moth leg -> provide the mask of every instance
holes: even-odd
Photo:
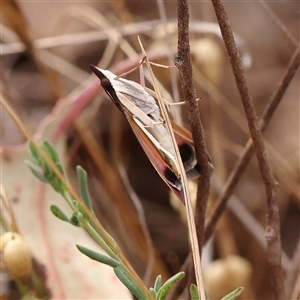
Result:
[[[149,61],[150,64],[158,67],[170,69],[168,68],[178,68],[174,65],[175,66],[170,66],[156,63]]]
[[[168,105],[170,106],[173,106],[186,105],[186,102],[184,101],[180,101],[182,102],[174,102],[170,103],[169,101]],[[200,98],[196,98],[195,101],[198,102],[202,99]]]
[[[136,66],[126,72],[125,72],[118,76],[116,76],[116,79],[126,76],[128,74],[129,74],[139,68],[140,68],[140,67],[144,62],[146,60],[146,56],[143,56],[142,58]]]
[[[170,107],[173,106],[185,105],[186,103],[184,101],[180,102],[170,102],[164,98],[162,96],[161,98],[167,107],[168,111],[170,111]],[[156,98],[157,97],[155,92],[152,90],[146,87],[143,88],[147,91],[145,92],[149,93],[152,96]],[[201,98],[196,98],[196,100],[197,102],[201,100]]]

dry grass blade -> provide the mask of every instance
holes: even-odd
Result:
[[[15,32],[25,46],[26,47],[26,51],[32,55],[34,55],[35,51],[32,38],[30,32],[30,30],[21,10],[17,2],[13,0],[9,1],[2,1],[1,4],[2,11],[1,14],[3,18],[3,20],[7,22],[8,26]]]
[[[196,93],[192,78],[192,70],[189,35],[189,6],[187,0],[178,0],[177,3],[178,27],[178,46],[177,44],[178,51],[175,60],[175,64],[179,71],[182,90],[188,111],[188,115],[191,127],[197,161],[201,170],[201,176],[199,176],[196,205],[196,224],[199,247],[201,250],[203,242],[205,218],[207,205],[210,189],[210,175],[208,163],[206,146],[204,136],[204,132],[200,116],[200,110],[198,101],[196,101]],[[199,293],[201,299],[205,299],[204,289],[198,286],[201,293]],[[191,278],[193,278],[195,274],[191,274]]]
[[[9,27],[17,34],[21,41],[25,46],[26,50],[35,61],[37,65],[40,69],[45,75],[54,94],[56,98],[62,97],[62,93],[59,87],[59,85],[55,75],[51,69],[47,67],[42,63],[36,50],[34,41],[31,35],[31,31],[21,9],[16,1],[13,0],[9,1],[5,1],[1,2],[1,7],[3,10],[1,14],[8,23]]]
[[[4,215],[4,211],[6,211],[8,213],[10,220],[10,224],[6,224],[8,223],[7,221],[5,225],[8,225],[8,228],[5,229],[9,230],[8,229],[14,232],[16,232],[18,233],[19,231],[16,219],[14,213],[12,209],[11,203],[8,199],[4,188],[2,184],[0,184],[0,203],[1,201],[0,210],[1,217],[2,219]],[[1,220],[2,224],[4,224],[4,220]]]
[[[172,49],[171,38],[170,29],[169,31],[168,25],[165,6],[162,0],[156,0],[158,8],[162,23],[164,35],[165,35],[166,47],[168,51],[168,57],[167,55],[169,65],[173,65]],[[179,91],[178,84],[176,77],[176,73],[174,69],[170,68],[170,77],[172,88],[173,99],[174,103],[176,103],[180,101]],[[182,121],[179,115],[176,119],[176,122],[180,125],[182,125]]]
[[[165,124],[172,141],[176,156],[176,160],[179,168],[182,186],[183,197],[185,201],[186,205],[186,211],[188,223],[189,233],[194,263],[196,279],[199,295],[201,295],[201,299],[205,299],[205,295],[202,272],[200,256],[200,252],[197,235],[192,206],[190,193],[188,187],[187,180],[185,172],[175,138],[173,128],[164,103],[161,97],[160,92],[157,86],[155,77],[145,51],[140,40],[139,40],[143,55],[145,56],[145,61],[149,71],[151,75],[152,81],[157,97],[158,101]]]

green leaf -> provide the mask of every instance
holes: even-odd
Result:
[[[29,161],[25,161],[25,162],[31,171],[37,178],[43,182],[49,183],[49,180],[39,171],[34,167],[32,165]]]
[[[110,266],[114,268],[119,266],[122,263],[118,261],[117,260],[107,256],[94,251],[82,246],[78,245],[76,245],[76,246],[80,252],[81,252],[90,258],[99,262]]]
[[[81,227],[80,219],[79,221],[78,218],[78,213],[76,212],[74,213],[73,214],[70,220],[70,223],[75,226],[80,227]]]
[[[240,297],[240,295],[244,289],[244,287],[240,287],[236,289],[227,295],[222,298],[221,300],[235,300],[239,295]]]
[[[157,294],[154,288],[150,287],[149,290],[150,294],[152,295],[155,300],[157,295]]]
[[[52,174],[51,175],[47,177],[49,182],[54,190],[59,193],[63,195],[64,195],[64,194],[67,189],[65,186],[57,176],[54,173]]]
[[[50,208],[52,213],[58,218],[63,221],[65,221],[71,223],[70,219],[56,206],[55,205],[51,205],[51,207]]]
[[[26,162],[29,167],[34,175],[39,179],[44,182],[49,183],[54,189],[54,190],[63,195],[67,190],[67,188],[56,175],[44,159],[39,153],[34,145],[35,144],[30,143],[29,147],[29,151],[32,163]],[[63,168],[59,161],[59,157],[56,151],[50,143],[46,141],[40,141],[41,148],[47,155],[55,164],[62,174],[64,174]],[[40,171],[33,166],[33,164],[38,166],[42,169]]]
[[[191,300],[197,300],[201,299],[199,297],[198,289],[196,285],[192,284],[191,283],[190,290]]]
[[[76,168],[79,185],[80,193],[82,199],[90,211],[92,211],[92,205],[90,197],[88,188],[87,175],[86,171],[80,166],[77,166]]]
[[[166,281],[160,289],[159,289],[157,297],[157,300],[161,300],[165,299],[166,296],[169,290],[173,285],[173,284],[177,282],[183,278],[185,274],[184,272],[179,272]]]
[[[30,142],[29,147],[29,153],[31,158],[34,163],[34,164],[39,165],[40,165],[40,156],[36,148],[33,143]]]
[[[120,280],[128,289],[128,290],[140,300],[148,300],[148,298],[142,291],[139,287],[135,285],[135,284],[128,276],[124,270],[122,266],[120,266],[113,269],[116,275]]]
[[[43,141],[41,144],[42,149],[44,150],[55,164],[60,164],[60,161],[59,156],[57,152],[53,146],[47,141]]]
[[[160,275],[158,275],[155,281],[154,285],[154,289],[156,292],[157,293],[161,287],[162,285],[162,276]]]

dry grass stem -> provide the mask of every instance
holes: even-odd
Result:
[[[240,95],[244,108],[247,119],[250,132],[258,162],[260,170],[265,186],[267,198],[267,215],[266,236],[268,252],[268,258],[271,275],[271,281],[273,286],[275,298],[280,299],[284,298],[284,293],[283,276],[281,266],[281,251],[280,228],[278,205],[275,195],[277,190],[277,184],[275,180],[269,163],[262,136],[257,120],[257,116],[249,93],[246,78],[241,63],[240,57],[237,51],[234,40],[233,35],[223,3],[218,0],[212,0],[215,11],[223,37],[224,42],[230,61]]]
[[[189,33],[189,11],[188,2],[184,0],[177,0],[178,26],[178,51],[175,60],[175,64],[179,71],[181,85],[185,101],[187,105],[188,113],[195,149],[196,157],[201,170],[201,175],[199,180],[196,204],[196,226],[199,249],[202,248],[206,210],[210,187],[210,178],[208,166],[207,153],[204,137],[204,132],[200,117],[199,103],[198,103],[192,77],[192,68],[190,56]],[[198,285],[199,293],[201,299],[205,299],[205,295],[203,287]],[[197,282],[199,285],[199,278]],[[196,280],[198,275],[196,274]]]
[[[158,86],[157,86],[155,77],[151,68],[151,65],[145,51],[140,41],[141,50],[145,57],[145,61],[152,78],[154,89],[156,93],[162,116],[165,122],[166,127],[170,136],[172,140],[173,146],[175,150],[176,158],[180,173],[180,177],[182,185],[182,192],[183,196],[186,206],[186,211],[188,224],[189,234],[195,269],[196,280],[199,292],[199,295],[201,295],[201,299],[205,299],[205,295],[201,265],[200,255],[200,251],[197,236],[192,206],[191,198],[188,185],[184,167],[181,159],[179,151],[170,119],[166,108],[161,96]]]
[[[226,207],[227,202],[243,173],[253,154],[253,141],[249,138],[236,164],[223,188],[223,189],[216,203],[212,214],[207,223],[205,233],[205,242],[209,239],[214,231],[215,226],[219,218]],[[278,87],[271,97],[270,101],[259,120],[258,124],[261,131],[264,131],[271,119],[275,111],[283,97],[299,66],[300,62],[300,48],[298,47],[294,53],[284,74],[278,85]]]

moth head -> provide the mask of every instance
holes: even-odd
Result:
[[[117,77],[114,74],[106,70],[103,70],[91,64],[90,63],[90,67],[91,69],[98,78],[100,79],[101,85],[104,90],[111,99],[120,110],[122,111],[120,103],[120,101],[112,84],[111,85],[111,80],[115,79],[111,76]]]
[[[105,90],[111,86],[111,83],[109,79],[104,74],[101,70],[101,69],[91,64],[90,63],[90,67],[91,69],[94,73],[100,80],[101,81],[101,85]]]

